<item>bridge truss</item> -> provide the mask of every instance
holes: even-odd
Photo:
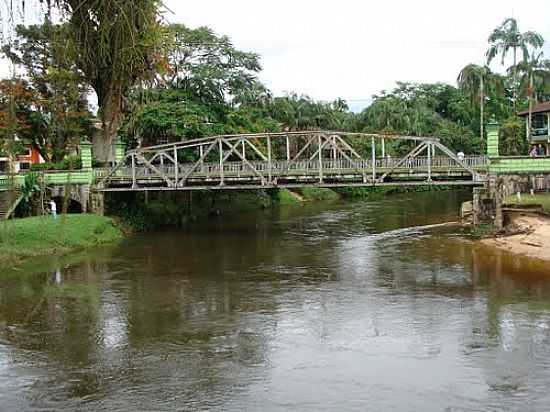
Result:
[[[436,138],[322,131],[295,132],[224,135],[141,148],[127,152],[125,158],[103,176],[96,187],[101,191],[192,190],[225,189],[251,189],[281,187],[323,186],[423,185],[428,184],[451,185],[482,185],[487,161],[482,155],[460,158]],[[389,157],[386,152],[386,144],[397,141],[409,150],[401,157]]]

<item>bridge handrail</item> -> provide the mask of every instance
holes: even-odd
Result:
[[[322,167],[327,173],[331,171],[347,171],[362,170],[369,171],[372,167],[372,159],[361,159],[350,161],[346,159],[322,159]],[[319,160],[304,160],[291,162],[284,160],[276,160],[271,163],[271,171],[276,174],[283,172],[298,171],[319,171]],[[251,172],[250,166],[254,167],[258,172],[267,172],[269,168],[269,163],[265,161],[250,160],[248,165],[241,161],[226,161],[223,166],[223,172],[231,173]],[[438,169],[462,169],[459,163],[449,157],[433,157],[431,166],[434,170]],[[430,159],[426,157],[411,158],[397,169],[401,170],[427,169]],[[207,162],[198,167],[191,175],[217,175],[220,171],[220,165],[216,162]],[[376,169],[388,169],[397,165],[401,158],[376,158]],[[487,166],[487,158],[483,156],[469,156],[464,159],[465,163],[473,167]],[[136,172],[136,177],[146,177],[156,175],[151,169],[137,165]],[[168,175],[175,175],[175,167],[171,165],[158,165],[154,167]],[[121,167],[118,172],[118,176],[129,176],[133,173],[131,167]],[[178,171],[180,175],[192,169],[192,164],[187,165],[180,165]],[[106,169],[98,177],[108,172]]]

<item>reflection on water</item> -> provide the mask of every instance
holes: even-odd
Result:
[[[44,263],[47,273],[15,272],[0,276],[0,410],[112,411],[121,410],[328,410],[546,410],[550,400],[547,388],[550,377],[550,282],[549,265],[517,257],[463,240],[457,228],[419,229],[415,226],[453,221],[464,194],[444,192],[393,197],[377,202],[309,206],[236,216],[223,216],[195,224],[186,231],[150,234],[130,239],[120,246]]]

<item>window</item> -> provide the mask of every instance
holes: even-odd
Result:
[[[31,169],[31,163],[29,162],[20,162],[19,167],[20,170],[23,171],[27,171]]]
[[[544,128],[547,126],[547,122],[548,118],[547,119],[547,114],[536,114],[538,115],[534,115],[532,121],[534,130],[535,129],[539,129]]]
[[[548,135],[548,118],[546,113],[542,113],[544,114],[537,114],[533,115],[532,122],[532,135],[535,136],[544,136]]]
[[[8,165],[8,161],[0,161],[0,173],[7,173],[9,169]]]

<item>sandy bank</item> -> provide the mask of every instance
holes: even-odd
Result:
[[[511,214],[508,228],[516,232],[522,233],[487,239],[480,241],[485,244],[495,246],[515,254],[519,254],[534,258],[550,261],[550,219],[542,216],[533,216],[517,214]]]

